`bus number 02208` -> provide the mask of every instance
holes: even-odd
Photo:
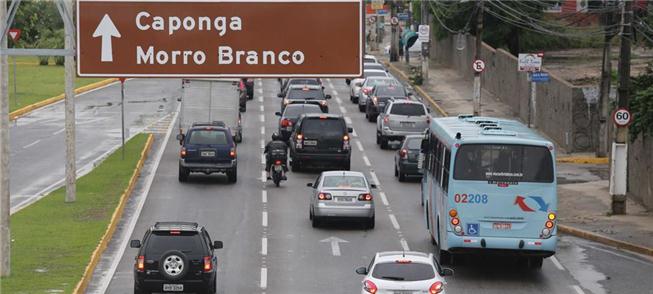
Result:
[[[480,204],[487,204],[488,202],[488,195],[486,194],[455,194],[454,197],[454,201],[457,203],[461,203]]]

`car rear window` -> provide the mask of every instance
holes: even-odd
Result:
[[[388,262],[386,263],[379,263],[374,266],[372,276],[375,278],[384,280],[405,281],[417,281],[433,279],[436,276],[432,266],[428,264],[411,262],[411,263]]]
[[[423,106],[419,104],[405,103],[395,103],[397,104],[393,104],[391,110],[390,109],[390,114],[398,115],[413,116],[421,116],[426,114],[426,113]]]
[[[330,118],[328,119],[312,118],[310,119],[305,119],[302,124],[302,132],[304,136],[313,138],[318,137],[331,137],[344,136],[346,127],[344,121],[340,119],[334,119]]]
[[[377,61],[371,58],[364,58],[364,63],[376,63]]]
[[[491,181],[504,182],[525,182],[552,183],[554,178],[552,157],[548,148],[541,146],[536,146],[505,144],[466,144],[461,146],[456,155],[454,171],[454,180],[461,180]]]
[[[325,176],[323,182],[323,187],[328,188],[367,188],[366,183],[364,178],[359,176],[341,176],[336,175],[332,176]]]
[[[420,138],[406,138],[407,141],[405,145],[405,148],[412,150],[419,150],[421,149],[421,145],[422,139]]]
[[[217,145],[223,145],[228,144],[227,134],[222,130],[193,130],[190,135],[188,143],[189,144],[208,145],[206,144]]]
[[[396,86],[392,85],[388,86],[379,86],[376,91],[376,95],[379,96],[388,96],[392,97],[399,96],[405,96],[405,91],[403,87]]]
[[[366,85],[367,86],[372,87],[370,86],[385,85],[399,85],[399,84],[396,80],[392,79],[388,79],[372,78],[373,79],[368,79]]]
[[[292,85],[320,85],[318,81],[314,79],[292,79],[289,84]]]
[[[370,69],[378,70],[382,70],[385,71],[385,69],[382,65],[375,63],[371,64],[365,64],[364,67],[365,70]]]
[[[314,113],[322,113],[322,111],[320,107],[316,105],[311,104],[293,105],[292,104],[287,106],[283,115],[283,117],[288,118],[298,118],[301,114]]]
[[[321,90],[315,89],[303,90],[305,89],[291,89],[288,94],[288,99],[324,99],[323,93]]]
[[[365,71],[364,73],[364,77],[384,77],[388,75],[384,72],[380,71]]]
[[[172,235],[168,232],[154,232],[148,238],[146,250],[145,249],[146,254],[156,255],[160,255],[170,250],[177,250],[186,254],[203,252],[203,249],[201,237],[197,232],[182,232],[178,235]]]

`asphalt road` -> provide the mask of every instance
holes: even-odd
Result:
[[[63,101],[35,111],[15,121],[10,127],[10,187],[12,212],[17,206],[22,206],[62,185],[65,177],[64,106]],[[76,139],[77,167],[80,174],[89,171],[95,161],[104,156],[121,144],[121,104],[120,83],[115,83],[108,86],[76,96]],[[171,113],[179,95],[181,82],[172,83],[168,80],[155,79],[149,80],[140,80],[128,80],[125,85],[125,124],[129,131],[129,136],[133,136]]]
[[[419,182],[399,183],[393,175],[393,151],[379,149],[375,143],[375,125],[367,122],[348,97],[348,89],[343,80],[325,79],[327,90],[334,98],[329,102],[331,113],[343,113],[354,128],[352,170],[361,171],[381,187],[375,191],[376,211],[376,229],[366,230],[356,223],[333,223],[317,229],[312,228],[308,218],[309,192],[306,183],[314,181],[317,172],[288,173],[288,180],[278,188],[261,180],[263,167],[261,157],[263,145],[277,128],[278,84],[275,80],[256,80],[256,99],[249,102],[247,112],[243,115],[244,141],[238,146],[239,176],[237,184],[228,184],[222,175],[191,175],[190,181],[182,184],[177,181],[178,142],[171,138],[163,147],[160,162],[150,163],[144,180],[152,179],[151,186],[147,183],[140,183],[139,194],[129,204],[117,238],[106,253],[91,285],[90,292],[109,293],[131,293],[133,286],[133,266],[135,250],[122,248],[128,239],[140,239],[147,228],[157,221],[195,221],[205,225],[214,239],[224,241],[225,248],[219,251],[218,293],[360,293],[361,276],[354,274],[354,268],[367,265],[376,251],[403,250],[432,251],[423,220],[424,216],[419,201]],[[508,258],[472,257],[457,260],[454,266],[455,275],[447,278],[446,293],[653,293],[653,264],[650,259],[571,237],[562,236],[555,258],[546,259],[540,271],[528,271]],[[206,116],[205,111],[201,113],[183,113],[186,118],[196,115],[200,121]],[[340,250],[333,250],[332,241],[336,241]],[[160,137],[156,140],[160,144],[167,142]],[[132,232],[130,225],[132,219],[135,225]]]

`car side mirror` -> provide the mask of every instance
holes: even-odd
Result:
[[[283,98],[283,97],[282,93],[278,93],[277,96],[279,98]]]
[[[328,94],[326,95],[325,96],[326,99],[330,99],[333,97],[329,94]]]
[[[177,134],[176,138],[179,142],[181,146],[182,145],[185,138],[185,135],[180,133],[178,134]]]
[[[348,133],[352,133],[353,132],[353,128],[352,127],[348,127],[347,129]]]
[[[232,81],[231,85],[232,83],[232,86],[234,86],[238,85],[238,82],[236,81]]]
[[[312,188],[313,187],[313,183],[307,183],[306,185],[307,187],[311,187]]]
[[[349,79],[345,79],[346,84],[349,85],[351,84],[351,80]]]
[[[278,116],[282,116],[281,112],[275,112],[275,115]]]
[[[366,267],[358,267],[360,268],[356,268],[355,272],[360,275],[367,275],[368,273],[368,271]]]
[[[377,189],[377,185],[375,184],[370,184],[371,189]]]
[[[454,270],[450,268],[442,268],[440,272],[440,275],[443,276],[450,276],[454,275]]]
[[[130,247],[133,248],[139,248],[141,247],[141,243],[140,240],[131,240],[130,243]]]
[[[221,241],[214,241],[213,245],[213,249],[222,249],[223,247],[223,242]]]

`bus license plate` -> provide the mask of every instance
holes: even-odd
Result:
[[[163,291],[174,291],[179,292],[184,291],[184,285],[182,284],[163,284]]]
[[[510,230],[511,228],[511,223],[493,223],[493,229],[498,230]]]

